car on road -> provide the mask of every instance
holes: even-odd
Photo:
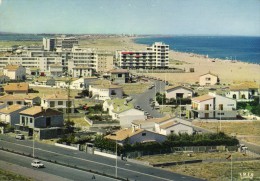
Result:
[[[25,138],[26,137],[22,134],[17,134],[16,136],[15,134],[15,138],[20,140],[24,140]]]
[[[42,161],[37,160],[33,160],[31,164],[31,166],[35,167],[36,168],[44,168],[44,164],[42,163],[40,162]]]

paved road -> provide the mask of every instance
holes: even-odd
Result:
[[[110,178],[84,171],[52,163],[43,161],[42,162],[45,166],[45,168],[38,169],[36,168],[32,168],[30,164],[31,164],[32,158],[7,152],[5,151],[0,151],[0,160],[2,160],[0,163],[5,165],[6,166],[1,165],[0,168],[17,173],[18,173],[26,177],[31,178],[34,180],[45,181],[67,181],[72,180],[79,181],[88,180],[92,180],[92,178],[95,178],[95,180],[104,181],[114,181],[118,179],[116,179]]]
[[[143,93],[138,95],[134,96],[134,101],[133,101],[135,106],[140,106],[144,111],[148,112],[151,116],[156,118],[163,117],[163,114],[160,113],[156,110],[151,107],[150,104],[149,100],[150,98],[155,99],[156,92],[161,92],[163,91],[165,87],[165,83],[162,81],[153,81],[153,84],[156,86],[151,89],[149,89]]]
[[[109,175],[115,175],[115,159],[108,158],[90,154],[87,154],[83,152],[70,150],[50,145],[43,144],[36,142],[35,147],[35,155],[42,159],[50,160],[69,165],[88,170],[97,171],[101,173],[105,173]],[[193,181],[194,180],[201,180],[194,178],[174,173],[164,170],[134,163],[126,162],[118,159],[118,167],[117,172],[119,177],[131,180],[144,181],[170,181],[174,180],[178,181],[187,180]],[[19,141],[4,135],[0,135],[0,143],[1,147],[7,148],[10,150],[15,150],[27,154],[32,154],[32,141],[28,140]]]

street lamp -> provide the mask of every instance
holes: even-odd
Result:
[[[117,139],[116,141],[116,161],[115,174],[116,179],[117,177]]]

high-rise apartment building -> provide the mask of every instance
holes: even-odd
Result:
[[[117,51],[116,54],[117,65],[121,68],[126,69],[154,69],[152,68],[158,69],[162,69],[169,68],[169,45],[167,45],[161,42],[155,42],[151,47],[147,47],[147,50],[141,51]]]

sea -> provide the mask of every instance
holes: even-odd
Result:
[[[260,64],[260,37],[238,36],[163,36],[153,37],[149,36],[149,37],[140,38],[136,38],[133,42],[140,44],[152,45],[155,42],[162,42],[169,45],[170,49],[174,51],[198,54],[206,56],[210,58],[215,58],[227,60],[247,62],[249,63]]]
[[[135,43],[142,44],[151,45],[155,42],[162,42],[169,45],[171,50],[182,52],[198,54],[206,56],[210,58],[215,58],[231,60],[236,61],[240,61],[257,64],[260,64],[260,37],[240,36],[149,36],[147,37],[134,39]],[[40,41],[44,37],[52,37],[56,35],[42,34],[0,34],[0,41]]]

